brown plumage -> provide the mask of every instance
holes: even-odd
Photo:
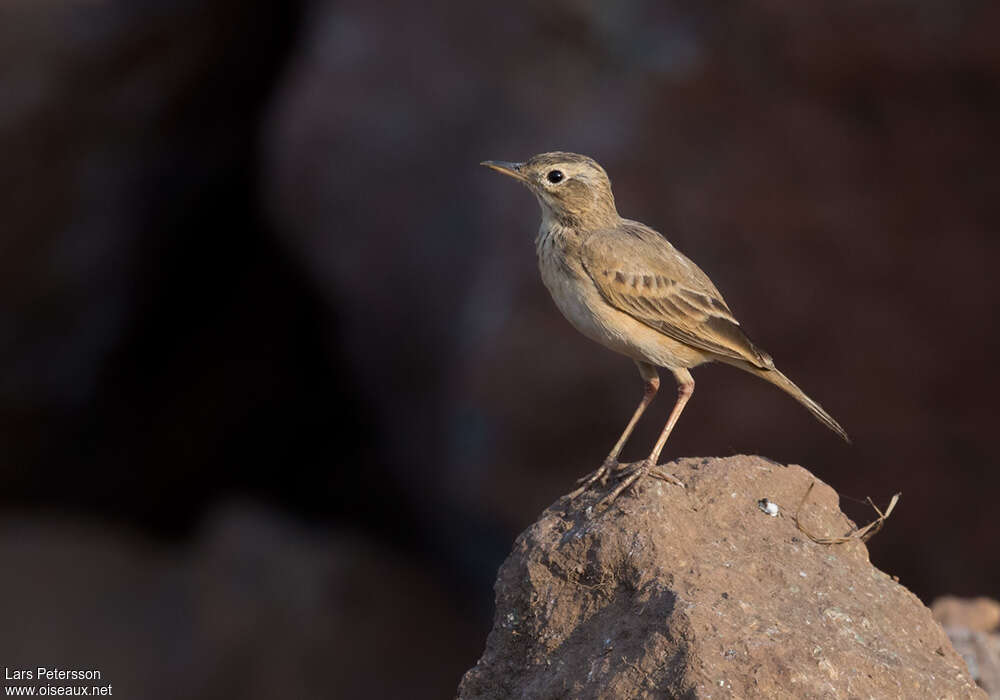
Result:
[[[606,302],[671,338],[722,357],[746,361],[761,368],[774,367],[771,358],[755,346],[746,335],[710,279],[693,263],[677,251],[658,233],[638,222],[622,220],[619,227],[592,232],[580,246],[581,262]]]
[[[815,417],[849,442],[847,435],[837,422],[775,367],[771,357],[751,341],[708,276],[651,227],[618,216],[609,179],[601,166],[586,156],[562,152],[540,154],[523,163],[487,161],[483,164],[523,182],[537,197],[543,214],[536,245],[542,279],[560,310],[578,330],[601,344],[634,359],[646,384],[644,396],[618,442],[602,465],[574,495],[600,480],[603,484],[613,471],[627,471],[626,479],[604,499],[610,501],[646,473],[679,483],[671,476],[654,468],[662,448],[693,391],[694,382],[688,369],[707,362],[720,361],[737,367],[774,384],[803,404]],[[667,423],[648,459],[631,468],[621,469],[617,462],[618,455],[659,385],[656,366],[671,369],[679,385],[679,397]]]

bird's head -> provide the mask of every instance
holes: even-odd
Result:
[[[548,218],[567,226],[582,227],[613,225],[618,219],[609,178],[603,168],[594,160],[586,156],[565,152],[552,152],[536,155],[522,163],[498,161],[485,161],[480,163],[524,183],[535,195],[542,209],[543,219]]]

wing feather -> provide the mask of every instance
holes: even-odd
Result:
[[[656,232],[641,224],[625,220],[618,231],[594,233],[583,244],[581,250],[584,267],[605,300],[614,307],[667,336],[696,348],[727,358],[742,360],[762,369],[773,368],[773,360],[749,339],[707,275]]]

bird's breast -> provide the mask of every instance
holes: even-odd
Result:
[[[707,360],[703,354],[662,334],[607,303],[585,269],[574,247],[575,238],[556,228],[542,226],[536,240],[536,249],[542,280],[562,314],[582,334],[608,348],[635,359],[670,368],[695,366]]]
[[[581,333],[603,344],[607,344],[607,330],[598,312],[600,303],[596,289],[577,258],[572,253],[572,243],[563,232],[556,227],[542,226],[536,240],[536,249],[541,277],[560,311]]]

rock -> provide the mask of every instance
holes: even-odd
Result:
[[[472,644],[480,635],[451,592],[429,568],[380,543],[347,531],[310,529],[278,512],[248,503],[231,503],[214,510],[191,542],[168,546],[81,521],[6,514],[0,521],[0,621],[0,659],[11,669],[60,664],[68,668],[98,668],[116,697],[168,700],[175,698],[272,700],[276,698],[441,698],[451,691],[474,651]],[[13,686],[0,675],[0,698]]]
[[[1000,628],[1000,602],[986,597],[980,597],[973,599],[965,599],[952,596],[943,596],[933,602],[931,608],[934,618],[944,627],[961,627],[976,631],[990,632]]]
[[[988,695],[991,700],[1000,700],[1000,634],[991,634],[962,627],[946,627],[945,630],[954,646],[968,666],[970,676]]]
[[[786,698],[961,698],[984,697],[932,614],[911,592],[870,564],[866,547],[857,540],[835,546],[815,544],[797,526],[793,516],[810,483],[817,482],[800,514],[800,525],[817,537],[846,535],[855,525],[839,510],[837,493],[800,466],[783,466],[758,457],[738,456],[721,459],[683,459],[667,467],[688,486],[685,490],[648,478],[637,494],[621,497],[609,511],[587,520],[585,511],[602,493],[587,494],[576,504],[560,498],[517,540],[496,581],[496,616],[482,659],[463,677],[458,696],[464,700],[514,697],[539,698],[781,697]],[[765,498],[780,508],[773,518],[758,503]]]
[[[1000,700],[1000,602],[987,598],[965,599],[949,596],[945,596],[934,601],[931,608],[935,619],[941,624],[952,642],[967,664],[971,676],[989,695],[991,699]]]

